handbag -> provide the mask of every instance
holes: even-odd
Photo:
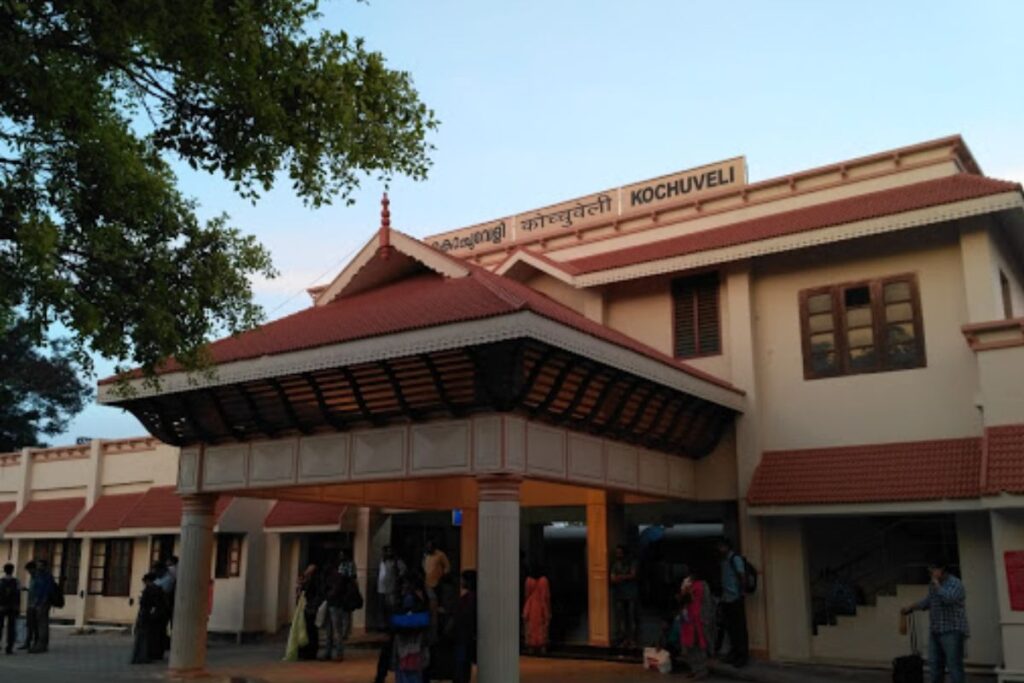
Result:
[[[322,628],[326,622],[328,611],[328,605],[326,601],[323,601],[318,608],[316,613],[314,622],[317,628]]]
[[[911,613],[906,620],[906,628],[909,632],[910,638],[911,654],[898,657],[893,660],[893,683],[923,683],[924,679],[923,668],[923,660],[920,654],[913,613]],[[901,620],[901,632],[904,624]]]
[[[671,672],[672,668],[671,656],[669,652],[663,649],[651,647],[646,647],[643,651],[643,665],[645,670],[657,671],[664,674]]]

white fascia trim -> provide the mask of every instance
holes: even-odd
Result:
[[[6,540],[18,540],[37,539],[46,540],[72,538],[72,531],[66,531],[64,532],[15,532],[5,533],[3,537]]]
[[[329,285],[314,298],[314,305],[321,306],[331,301],[350,283],[355,276],[375,255],[378,248],[379,234],[375,233],[365,245],[332,281]]]
[[[73,532],[71,537],[85,539],[108,538],[135,538],[144,539],[150,535],[146,533],[141,533],[137,530],[133,529],[120,529],[111,531]]]
[[[574,287],[578,287],[577,281],[576,277],[554,266],[550,263],[528,252],[522,251],[518,251],[500,265],[496,270],[496,274],[504,276],[515,266],[521,264],[527,265],[537,270],[569,285]]]
[[[421,263],[432,270],[446,277],[463,277],[469,274],[468,268],[454,260],[439,253],[415,239],[392,229],[389,234],[390,246],[399,252]],[[380,234],[376,233],[329,285],[315,298],[314,305],[321,306],[329,303],[344,292],[362,269],[376,256],[380,245]]]
[[[755,517],[833,516],[848,515],[895,514],[917,514],[943,512],[981,511],[986,508],[979,499],[919,501],[872,503],[817,504],[797,505],[747,506],[748,514]]]
[[[338,532],[343,530],[340,524],[332,525],[313,525],[301,526],[279,527],[264,527],[262,532],[270,534],[295,534],[318,533],[331,533]]]
[[[181,527],[157,527],[153,528],[129,528],[121,530],[128,535],[139,537],[161,536],[170,535],[180,535],[181,531]]]
[[[994,195],[854,222],[732,246],[715,249],[601,271],[575,277],[577,286],[585,288],[621,281],[687,270],[857,238],[896,231],[1011,209],[1024,209],[1024,197],[1020,192],[1011,191]]]
[[[147,385],[144,379],[131,380],[128,387],[135,392],[129,398],[140,398],[188,391],[203,387],[219,386],[414,355],[527,337],[594,359],[672,388],[742,412],[746,403],[743,395],[630,350],[526,311],[478,320],[461,322],[417,330],[413,330],[299,351],[233,362],[216,367],[212,379],[198,373],[177,372],[161,376],[159,390]],[[117,394],[117,384],[99,386],[97,400],[102,404],[117,403],[125,398]]]

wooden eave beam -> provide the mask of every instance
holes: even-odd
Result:
[[[287,394],[284,389],[276,378],[267,378],[266,382],[275,392],[281,404],[284,413],[291,423],[292,427],[306,435],[312,434],[313,430],[302,422],[298,417]]]
[[[309,373],[302,373],[301,377],[304,379],[312,391],[317,402],[321,415],[325,422],[338,431],[344,431],[348,428],[345,420],[330,410],[327,404],[321,387],[314,377]]]
[[[245,388],[243,384],[235,384],[236,390],[246,403],[252,417],[254,423],[263,434],[270,438],[274,438],[278,435],[278,430],[267,423],[259,409],[253,397]]]
[[[246,434],[235,425],[229,418],[215,389],[207,388],[204,393],[212,404],[217,415],[225,430],[231,433],[235,440],[241,442],[247,439]]]

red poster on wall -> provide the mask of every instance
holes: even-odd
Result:
[[[1004,554],[1004,560],[1006,572],[1010,605],[1012,610],[1017,611],[1024,611],[1024,551],[1006,551]]]

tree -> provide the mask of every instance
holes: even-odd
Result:
[[[91,389],[81,378],[80,370],[66,351],[64,342],[58,339],[52,342],[49,355],[39,352],[35,339],[24,322],[0,315],[0,368],[4,369],[0,383],[0,452],[9,452],[24,447],[41,446],[41,435],[51,436],[65,432],[69,418],[80,412],[91,395]]]
[[[262,313],[252,300],[249,277],[274,274],[268,252],[222,217],[202,223],[196,216],[194,202],[179,192],[168,159],[177,157],[195,168],[225,177],[240,195],[254,200],[283,176],[306,202],[315,206],[337,199],[350,200],[362,177],[404,174],[422,180],[429,168],[427,135],[438,123],[419,98],[408,73],[387,69],[383,57],[343,32],[310,33],[305,27],[319,16],[316,0],[0,0],[0,314],[17,315],[28,336],[42,344],[56,322],[71,332],[65,350],[86,366],[91,352],[153,372],[162,358],[173,356],[190,368],[202,365],[202,343],[213,335],[240,330],[259,322]]]

